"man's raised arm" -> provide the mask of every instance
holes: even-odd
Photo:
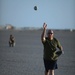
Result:
[[[45,40],[46,35],[46,31],[47,25],[45,22],[43,25],[43,31],[41,36],[41,40],[43,43],[46,39]]]

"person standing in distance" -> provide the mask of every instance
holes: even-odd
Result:
[[[9,40],[9,47],[14,47],[15,45],[15,38],[11,33]]]
[[[47,38],[46,35],[46,31],[47,25],[45,22],[43,25],[43,31],[41,36],[41,40],[43,44],[44,50],[43,58],[44,62],[45,70],[45,75],[54,75],[54,70],[57,69],[58,69],[57,61],[59,56],[63,53],[63,49],[59,41],[54,37],[54,33],[53,30],[48,30],[47,34]],[[59,49],[57,52],[57,47]]]

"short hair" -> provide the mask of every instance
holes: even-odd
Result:
[[[53,30],[48,30],[47,34],[53,34],[54,33]]]

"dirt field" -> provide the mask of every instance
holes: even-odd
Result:
[[[0,75],[44,75],[44,71],[43,56],[43,46],[41,42],[41,35],[42,31],[40,30],[0,30]],[[59,69],[55,70],[55,75],[75,75],[75,41],[74,43],[75,39],[75,31],[71,32],[68,30],[56,30],[56,31],[54,30],[55,37],[60,41],[63,47],[64,51],[64,55],[62,55],[59,57],[58,64],[58,68]],[[9,47],[8,42],[10,33],[11,35],[12,33],[15,37],[16,41],[16,43],[15,47]]]

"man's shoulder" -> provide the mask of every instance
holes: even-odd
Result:
[[[54,41],[58,42],[58,39],[54,37]]]
[[[47,41],[48,37],[45,37],[45,40],[41,42],[44,43]]]

